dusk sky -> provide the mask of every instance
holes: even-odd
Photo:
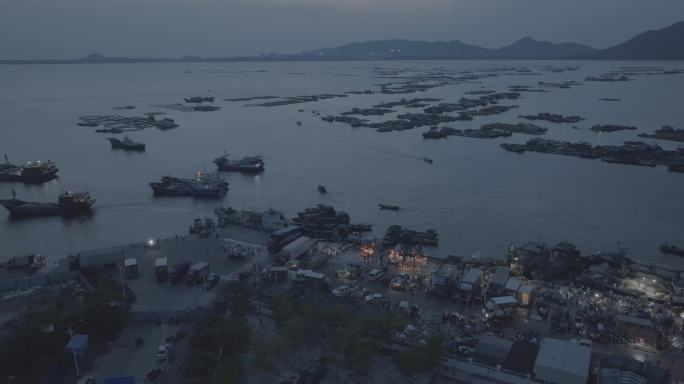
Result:
[[[268,52],[292,53],[358,41],[396,38],[416,40],[458,40],[495,49],[526,36],[554,42],[572,41],[602,48],[617,44],[645,30],[661,28],[684,19],[684,1],[680,0],[0,0],[0,59],[75,58],[95,52],[110,56],[147,57],[177,57],[191,54],[203,56],[229,56],[252,55]]]

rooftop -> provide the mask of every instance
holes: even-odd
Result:
[[[589,368],[591,357],[591,348],[569,341],[550,338],[544,338],[541,343],[535,366],[535,372],[538,376],[540,370],[550,369],[556,372],[563,372],[573,376],[583,378],[585,383],[589,374]]]

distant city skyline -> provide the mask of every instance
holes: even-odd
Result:
[[[270,52],[293,53],[367,40],[399,39],[435,41],[459,40],[489,48],[500,48],[528,35],[542,41],[583,43],[596,48],[610,47],[646,30],[657,29],[684,20],[684,2],[677,0],[630,1],[620,0],[577,0],[571,1],[545,0],[306,0],[65,0],[50,2],[42,0],[0,0],[0,59],[64,59],[80,57],[96,52],[107,56],[148,57],[178,57],[189,55],[212,57],[257,55]]]

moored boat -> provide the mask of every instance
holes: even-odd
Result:
[[[675,255],[680,256],[684,256],[684,248],[680,248],[675,245],[674,245],[666,243],[660,246],[660,251],[664,254]]]
[[[69,191],[59,195],[57,203],[51,203],[29,202],[18,199],[14,195],[12,199],[0,200],[0,205],[4,206],[10,213],[13,216],[29,217],[27,216],[76,215],[83,214],[89,212],[93,204],[97,201],[92,198],[88,192],[73,192]]]
[[[392,205],[384,204],[380,203],[378,207],[382,210],[388,210],[397,211],[401,208],[400,207],[396,205]]]
[[[29,183],[42,183],[56,178],[59,170],[53,162],[49,160],[45,162],[42,161],[28,162],[21,166],[10,164],[5,155],[6,163],[1,165],[0,166],[0,181],[17,181]]]
[[[132,140],[126,135],[123,139],[113,138],[109,138],[107,139],[111,144],[112,149],[121,149],[131,151],[145,151],[146,145],[143,143],[136,142]]]
[[[162,177],[161,182],[153,182],[149,184],[153,191],[155,196],[187,196],[199,198],[221,198],[227,193],[229,184],[222,178],[214,174],[206,174],[199,172],[194,179],[186,179],[169,176]]]
[[[220,171],[234,171],[248,173],[259,173],[265,170],[265,163],[261,155],[243,156],[238,160],[231,160],[228,154],[224,154],[214,159],[214,162]]]

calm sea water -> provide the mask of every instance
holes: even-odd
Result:
[[[452,137],[443,141],[423,140],[420,134],[427,128],[389,133],[323,122],[310,111],[332,114],[407,97],[436,97],[455,102],[468,91],[483,89],[503,91],[510,85],[535,85],[539,81],[577,81],[625,65],[659,65],[669,68],[682,63],[580,62],[581,71],[525,76],[500,76],[475,84],[450,85],[411,95],[357,95],[311,103],[266,108],[222,101],[226,98],[270,95],[289,96],[362,90],[390,80],[374,78],[373,67],[459,70],[523,65],[535,71],[538,66],[569,63],[460,61],[455,62],[329,63],[247,63],[0,66],[0,150],[14,162],[51,158],[60,168],[60,178],[41,186],[0,183],[0,196],[9,197],[14,187],[18,197],[33,201],[54,201],[61,190],[87,188],[98,201],[94,216],[75,219],[54,218],[11,220],[0,210],[0,260],[31,251],[55,256],[155,237],[185,233],[193,218],[211,214],[216,205],[281,209],[290,215],[321,202],[349,212],[353,222],[372,223],[379,237],[390,223],[417,229],[436,228],[442,241],[432,254],[503,257],[508,244],[530,241],[555,242],[566,239],[577,244],[582,251],[615,250],[619,240],[633,257],[684,266],[684,259],[659,254],[657,247],[663,242],[684,243],[684,176],[664,170],[541,154],[513,154],[499,148],[500,142],[524,142],[532,136],[518,135],[505,139],[483,140]],[[521,107],[501,115],[449,124],[458,128],[472,128],[488,122],[519,122],[518,114],[545,112],[582,115],[588,119],[576,126],[548,124],[547,138],[607,144],[635,139],[637,133],[651,131],[665,124],[684,127],[684,75],[668,76],[643,76],[624,83],[589,83],[569,89],[554,89],[549,93],[526,93],[514,103]],[[147,143],[147,153],[112,152],[104,134],[94,133],[92,128],[75,126],[80,115],[136,114],[161,110],[150,105],[181,102],[183,96],[215,95],[220,111],[204,113],[165,110],[181,127],[165,132],[154,129],[130,133],[131,138]],[[213,158],[225,150],[233,154],[261,153],[267,161],[267,171],[259,176],[226,174],[231,190],[222,202],[175,198],[153,198],[148,183],[168,174],[187,177],[200,170],[214,171]],[[597,123],[638,125],[639,131],[596,134],[587,129]],[[400,212],[378,211],[378,202],[401,205]],[[137,110],[116,112],[112,107],[131,104]],[[319,183],[327,186],[329,194],[321,197],[315,188]],[[419,159],[425,155],[435,160],[432,166]],[[622,98],[621,102],[600,101],[596,98]],[[663,147],[676,148],[675,143],[659,142]]]

